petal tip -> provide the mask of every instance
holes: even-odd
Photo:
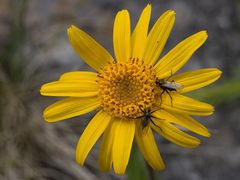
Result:
[[[164,162],[162,162],[162,163],[157,166],[159,167],[152,168],[157,171],[161,171],[165,170],[166,166]]]
[[[168,15],[175,16],[176,14],[177,13],[173,10],[168,10]]]
[[[210,105],[211,106],[212,114],[215,110],[214,106]]]
[[[100,168],[99,168],[102,173],[109,172],[112,170],[110,169],[102,168],[100,165]]]
[[[49,117],[44,113],[43,118],[45,121],[49,123],[53,122],[55,121],[51,121]]]
[[[223,72],[220,70],[216,68],[216,73],[217,71],[218,75],[222,75]]]
[[[143,10],[144,11],[150,12],[151,14],[152,7],[150,3],[148,3]]]
[[[82,158],[82,157],[78,152],[79,147],[78,146],[80,144],[78,144],[76,150],[77,148],[76,153],[76,162],[81,166],[85,165],[84,164],[84,158]]]
[[[222,74],[222,71],[220,69],[216,68],[207,68],[211,71],[210,72],[217,74]]]
[[[125,173],[126,169],[126,167],[118,167],[114,166],[114,165],[113,163],[113,168],[115,173],[119,175],[123,175]]]
[[[151,9],[151,7],[152,7],[150,3],[148,3],[145,8]]]
[[[127,15],[129,15],[129,13],[127,9],[123,9],[121,10],[116,14],[118,15],[122,14]]]
[[[46,122],[51,123],[55,121],[52,121],[47,118],[43,116],[43,117],[45,121]]]
[[[46,108],[43,112],[43,119],[47,122],[53,122],[51,121],[50,120],[48,110],[48,108]]]
[[[205,137],[209,137],[207,138],[211,137],[211,134],[208,130],[207,133]]]
[[[47,122],[50,122],[47,118],[45,114],[45,112],[43,112],[43,117],[42,115],[43,119]]]
[[[198,133],[198,134],[207,138],[211,137],[211,134],[208,129],[205,126],[202,127],[201,133]],[[200,131],[199,132],[200,132]]]
[[[221,76],[223,72],[221,70],[217,69],[216,68],[215,73],[216,80],[218,80]]]
[[[77,159],[76,158],[76,162],[81,166],[85,165],[84,164],[84,163]]]
[[[76,33],[81,30],[77,27],[78,26],[72,25],[67,29],[67,32],[68,36],[73,35],[73,33]]]
[[[41,95],[46,96],[47,96],[47,92],[46,94],[47,90],[48,85],[47,87],[48,84],[49,83],[42,85],[39,92],[40,92]]]
[[[200,31],[199,34],[202,38],[204,40],[206,40],[208,38],[208,34],[206,30],[202,30],[204,31]]]
[[[163,170],[166,168],[165,164],[163,164],[160,170],[162,171]]]
[[[41,95],[45,95],[43,93],[43,86],[45,85],[42,85],[39,91]]]
[[[77,28],[76,26],[72,25],[67,29],[67,32],[68,34],[72,31]]]
[[[73,26],[72,24],[71,26],[69,26],[67,30],[69,31],[70,30],[74,27]]]

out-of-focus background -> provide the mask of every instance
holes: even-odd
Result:
[[[98,179],[111,180],[139,179],[188,180],[237,180],[240,176],[240,121],[239,117],[240,109],[240,72],[240,0],[219,0],[215,1],[205,0],[158,0],[152,1],[134,0],[130,1],[116,0],[0,0],[0,180],[94,180]],[[135,24],[140,13],[147,3],[152,3],[152,25],[165,10],[172,9],[176,11],[176,22],[165,49],[165,53],[184,38],[198,31],[206,29],[209,35],[208,41],[195,54],[183,69],[183,71],[209,67],[217,67],[223,71],[223,76],[217,83],[201,90],[192,93],[189,95],[216,106],[216,113],[212,116],[197,119],[207,126],[212,133],[212,137],[208,139],[202,138],[202,143],[198,149],[186,149],[170,143],[157,135],[158,144],[167,167],[163,172],[153,172],[146,165],[138,149],[134,147],[126,175],[118,176],[113,173],[101,173],[98,168],[97,161],[99,143],[96,144],[88,157],[84,167],[80,167],[75,161],[75,147],[79,137],[94,113],[52,124],[44,121],[42,117],[42,111],[48,105],[55,102],[58,98],[44,97],[39,96],[39,89],[42,84],[55,80],[64,72],[90,69],[76,54],[69,43],[66,31],[69,26],[73,24],[83,29],[112,52],[112,29],[114,17],[118,10],[125,8],[130,10],[132,23]]]

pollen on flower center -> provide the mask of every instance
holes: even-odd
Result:
[[[126,62],[118,62],[107,65],[99,75],[99,82],[100,88],[99,95],[101,98],[101,105],[103,109],[113,116],[118,117],[130,117],[135,118],[142,115],[141,109],[148,108],[153,105],[156,92],[155,87],[156,76],[151,68],[143,64],[143,62],[138,60],[133,59]]]

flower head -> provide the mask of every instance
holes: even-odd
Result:
[[[99,154],[99,164],[102,171],[109,171],[113,167],[116,173],[123,174],[128,163],[134,136],[144,157],[151,167],[156,170],[162,170],[165,166],[161,157],[152,132],[152,129],[170,141],[181,146],[191,148],[198,146],[201,143],[199,139],[186,133],[187,130],[209,138],[210,134],[206,128],[190,116],[193,115],[205,116],[213,113],[214,109],[211,105],[192,99],[181,94],[195,90],[205,86],[217,80],[222,72],[215,68],[210,68],[197,70],[176,75],[175,74],[189,59],[192,55],[207,39],[207,35],[206,31],[199,32],[187,38],[178,44],[164,56],[159,61],[159,57],[164,47],[172,28],[175,19],[175,15],[174,11],[168,11],[162,14],[148,34],[148,29],[151,12],[151,5],[147,5],[143,11],[133,32],[131,34],[130,19],[129,14],[127,10],[123,10],[117,13],[114,24],[113,34],[114,58],[99,44],[87,34],[83,31],[72,25],[68,30],[68,36],[73,47],[82,59],[97,72],[76,71],[63,74],[58,81],[48,83],[42,86],[41,90],[41,94],[47,96],[62,96],[66,98],[51,105],[44,110],[44,119],[49,122],[54,122],[81,115],[100,108],[100,109],[90,122],[82,134],[77,146],[76,155],[77,162],[82,165],[94,144],[103,134]]]

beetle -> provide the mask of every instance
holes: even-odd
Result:
[[[157,126],[153,120],[151,119],[154,118],[160,119],[156,117],[152,115],[152,114],[158,110],[159,109],[152,111],[150,110],[152,109],[146,109],[148,110],[144,109],[141,109],[140,107],[141,112],[142,110],[143,115],[136,118],[141,118],[141,124],[142,130],[146,129],[146,128],[149,124],[150,122],[157,127],[161,129],[158,125]],[[146,132],[148,131],[143,131]]]
[[[174,80],[170,81],[169,82],[169,78],[172,76],[172,72],[171,71],[171,76],[170,76],[166,79],[157,79],[155,83],[156,83],[157,86],[161,89],[162,89],[162,91],[160,95],[161,101],[162,103],[162,96],[164,93],[165,92],[167,93],[171,100],[171,104],[173,107],[172,98],[172,97],[170,93],[172,91],[176,91],[181,89],[184,87],[179,83],[175,82]]]

